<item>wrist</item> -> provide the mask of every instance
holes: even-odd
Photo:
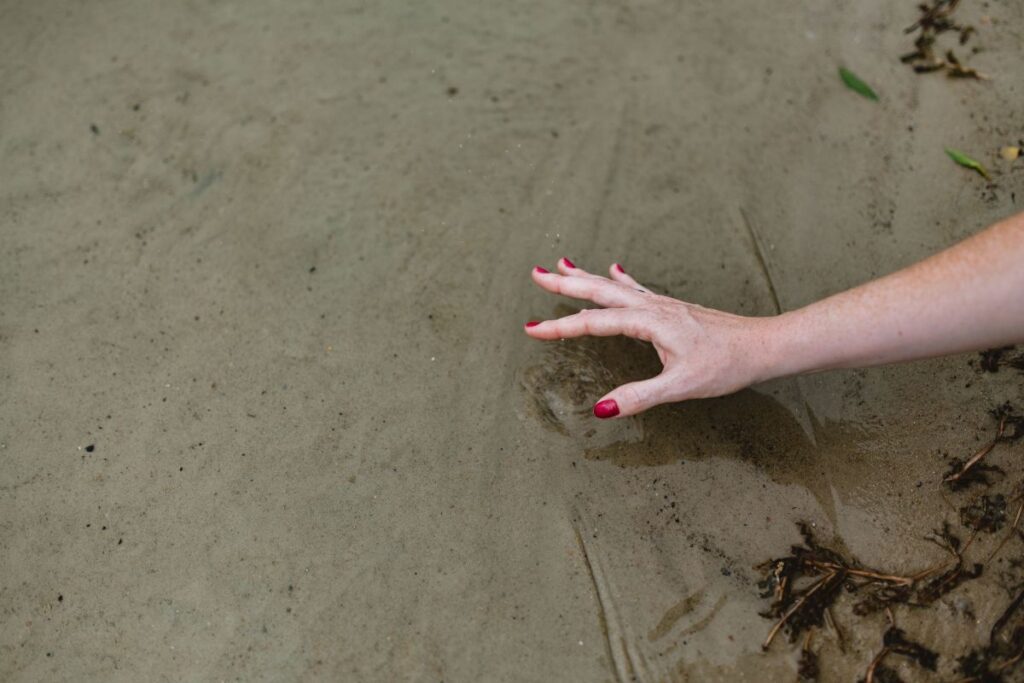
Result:
[[[824,369],[825,362],[821,356],[823,349],[820,341],[811,338],[811,327],[807,325],[805,312],[801,309],[784,313],[764,319],[764,330],[762,334],[764,349],[764,360],[761,381],[808,373]]]

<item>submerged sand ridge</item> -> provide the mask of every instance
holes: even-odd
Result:
[[[722,399],[664,407],[636,419],[596,423],[591,404],[616,383],[655,372],[652,356],[626,340],[584,340],[544,345],[523,338],[521,323],[565,309],[529,283],[529,268],[566,256],[596,273],[614,261],[659,292],[740,313],[770,315],[903,266],[1019,209],[1021,167],[986,154],[1014,141],[1024,103],[1011,81],[1020,63],[1019,3],[962,4],[967,21],[990,15],[969,63],[994,78],[988,83],[918,76],[900,61],[915,3],[524,3],[128,3],[8,3],[0,13],[0,679],[7,681],[271,680],[666,681],[794,680],[801,643],[780,638],[761,652],[769,627],[754,565],[787,554],[804,519],[822,542],[870,566],[911,573],[946,556],[924,537],[975,494],[938,495],[950,458],[970,455],[993,434],[990,407],[1021,399],[1020,376],[1011,368],[981,374],[966,356],[895,368],[833,373],[765,385]],[[952,678],[950,656],[976,646],[1005,605],[1021,549],[1013,540],[999,563],[925,612],[895,615],[914,640],[943,647],[937,677]],[[824,681],[855,681],[878,650],[886,617],[858,623],[845,600],[834,613],[845,640],[815,635]],[[992,184],[945,158],[946,145],[967,151],[988,164]],[[872,85],[881,98],[873,103],[846,89],[835,74],[842,63]],[[999,447],[991,456],[1013,483],[1017,450]],[[999,541],[989,533],[974,542],[981,553]]]

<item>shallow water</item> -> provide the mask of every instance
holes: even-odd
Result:
[[[726,398],[659,408],[642,417],[601,424],[588,416],[593,401],[618,382],[654,372],[656,358],[633,341],[609,339],[539,344],[521,334],[522,322],[572,310],[529,284],[529,268],[567,256],[595,272],[615,260],[657,291],[740,313],[765,315],[792,308],[913,261],[1017,209],[1021,167],[993,163],[994,190],[944,157],[947,144],[981,155],[1019,137],[1020,5],[964,6],[968,21],[991,15],[971,62],[997,77],[989,84],[916,76],[898,61],[915,3],[521,3],[128,3],[9,3],[0,13],[0,523],[0,680],[792,680],[799,644],[759,649],[769,627],[752,565],[788,552],[800,519],[865,563],[911,572],[943,557],[923,536],[954,512],[937,489],[949,455],[967,455],[992,434],[989,407],[1022,397],[1019,374],[978,374],[966,356],[889,369],[832,373],[762,385]],[[911,636],[958,653],[982,639],[1005,601],[998,568],[926,614],[898,614]],[[846,641],[819,636],[824,681],[861,676],[879,644],[885,617],[857,627],[845,605],[835,614]],[[836,65],[848,64],[883,95],[879,105],[860,100],[838,84]],[[992,454],[1011,472],[1016,449]]]

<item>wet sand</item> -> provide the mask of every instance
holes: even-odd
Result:
[[[7,681],[272,680],[617,681],[793,680],[798,647],[780,638],[766,654],[759,647],[769,627],[753,564],[787,553],[802,519],[867,563],[910,572],[943,557],[923,536],[953,513],[938,491],[950,455],[965,456],[992,433],[989,407],[1023,399],[1019,373],[980,374],[968,355],[899,367],[789,379],[608,424],[588,418],[591,402],[617,382],[652,371],[651,353],[626,339],[537,344],[520,333],[523,321],[572,310],[529,284],[529,268],[566,256],[595,271],[615,261],[661,292],[739,313],[771,315],[896,269],[1019,209],[1023,168],[996,160],[995,150],[1021,137],[1019,3],[964,3],[963,20],[980,24],[972,64],[995,78],[987,83],[915,75],[896,59],[911,42],[901,31],[917,17],[914,3],[650,2],[628,8],[614,3],[129,3],[10,2],[0,12],[0,679]],[[1007,598],[993,571],[905,625],[915,638],[956,654],[983,640]],[[821,636],[822,680],[855,680],[878,649],[885,616],[857,628],[847,627],[846,653]],[[990,164],[995,187],[946,159],[944,146],[961,148]],[[873,85],[883,100],[874,104],[843,88],[835,73],[842,63]],[[1010,470],[1020,446],[993,454]]]

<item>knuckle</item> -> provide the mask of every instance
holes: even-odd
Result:
[[[641,407],[646,405],[646,393],[641,386],[635,385],[628,385],[623,388],[623,392],[633,406]]]
[[[593,309],[583,309],[576,314],[576,318],[580,326],[585,333],[589,334],[591,330],[593,322]]]

